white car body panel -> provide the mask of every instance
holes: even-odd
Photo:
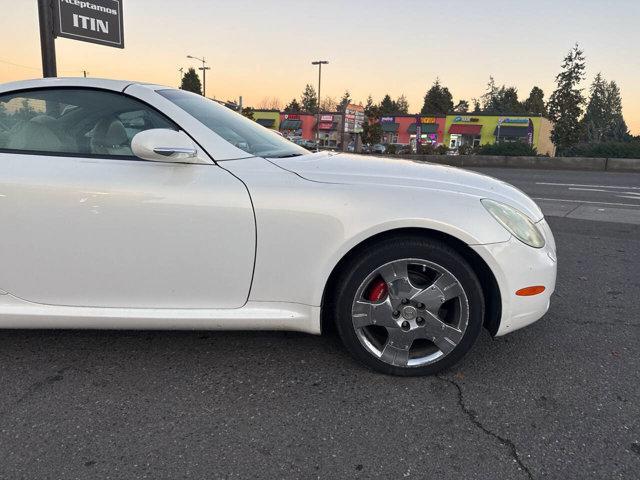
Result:
[[[230,162],[224,162],[222,166],[244,180],[251,193],[256,212],[256,219],[259,241],[254,279],[250,299],[256,301],[272,300],[302,303],[319,306],[329,275],[340,259],[361,242],[379,233],[404,228],[421,228],[441,231],[470,244],[498,243],[508,241],[511,235],[502,228],[495,228],[495,221],[486,211],[479,200],[475,203],[457,193],[441,191],[436,195],[417,186],[400,189],[384,185],[330,184],[310,181],[280,168],[261,157]],[[281,161],[284,166],[288,160],[295,162],[295,158]],[[296,275],[292,268],[305,274]]]
[[[0,291],[0,324],[1,328],[32,329],[135,329],[196,330],[273,330],[296,331],[313,334],[320,334],[320,308],[304,305],[273,302],[247,302],[243,307],[235,309],[214,309],[104,308],[78,307],[43,305],[24,301],[4,292]]]
[[[214,165],[188,165],[142,161],[0,153],[0,211],[4,231],[0,238],[0,288],[26,301],[44,304],[88,307],[175,308],[238,308],[247,301],[252,276],[255,247],[255,228],[251,201],[244,185],[226,171]]]
[[[453,168],[406,161],[327,153],[275,160],[253,157],[231,144],[155,91],[168,87],[120,81],[91,79],[44,79],[0,85],[0,92],[43,87],[87,87],[123,92],[154,107],[178,124],[212,160],[210,165],[157,163],[141,161],[0,153],[0,216],[4,226],[0,244],[0,326],[14,328],[91,328],[280,329],[319,333],[322,297],[332,270],[349,251],[374,235],[405,228],[437,230],[469,245],[492,270],[500,290],[503,311],[497,335],[505,334],[538,319],[546,312],[556,277],[555,242],[538,206],[524,194],[503,181]],[[482,206],[480,200],[487,197],[518,208],[541,226],[547,246],[536,250],[513,238]],[[515,290],[532,285],[545,285],[545,293],[534,297],[516,297]]]
[[[437,200],[439,195],[472,196],[476,198],[490,198],[512,205],[527,214],[535,223],[544,217],[537,204],[512,185],[485,175],[453,167],[409,160],[378,157],[366,157],[347,153],[339,154],[323,152],[290,159],[278,159],[272,160],[282,167],[311,180],[330,183],[340,183],[352,185],[365,185],[376,188],[389,186],[426,189],[432,193],[429,200]],[[429,207],[428,214],[438,214]],[[458,222],[464,219],[456,218]]]

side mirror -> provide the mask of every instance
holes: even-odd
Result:
[[[151,129],[140,132],[134,136],[131,142],[131,148],[135,156],[145,160],[163,162],[190,163],[210,163],[199,152],[197,147],[194,143],[184,132],[180,132],[168,129]]]

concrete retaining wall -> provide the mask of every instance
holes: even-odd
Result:
[[[448,155],[388,155],[392,158],[402,158],[461,167],[488,167],[541,169],[550,170],[579,170],[602,171],[640,172],[640,159],[628,159],[573,157],[512,157],[504,156],[460,155],[456,156]]]

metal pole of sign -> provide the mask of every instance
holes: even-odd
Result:
[[[416,154],[420,154],[421,137],[422,133],[421,120],[419,116],[417,116],[416,119]]]
[[[52,0],[38,0],[39,27],[40,31],[41,51],[42,59],[43,77],[57,77],[57,71],[55,45],[55,38],[53,28],[53,18],[54,20]]]
[[[320,138],[319,127],[320,118],[321,98],[321,73],[323,64],[327,64],[330,62],[322,60],[317,61],[313,61],[311,65],[318,65],[319,69],[318,90],[317,112],[316,129],[316,151],[319,151],[319,142]]]

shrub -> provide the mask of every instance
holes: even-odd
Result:
[[[420,145],[417,153],[421,155],[431,155],[435,154],[436,148],[430,143],[425,143]]]
[[[449,149],[446,145],[442,144],[435,148],[435,153],[439,155],[445,155],[448,153]]]
[[[591,143],[581,143],[568,148],[561,152],[561,156],[572,157],[586,157],[609,158],[640,158],[640,141],[633,141],[629,142],[613,142]]]
[[[502,143],[488,144],[483,145],[478,149],[478,153],[482,155],[507,156],[537,156],[537,150],[533,146],[523,142],[500,142]]]
[[[458,154],[461,155],[472,155],[477,153],[478,149],[478,148],[470,144],[465,144],[458,147]]]
[[[385,154],[396,154],[396,145],[394,144],[390,144],[386,146]]]

